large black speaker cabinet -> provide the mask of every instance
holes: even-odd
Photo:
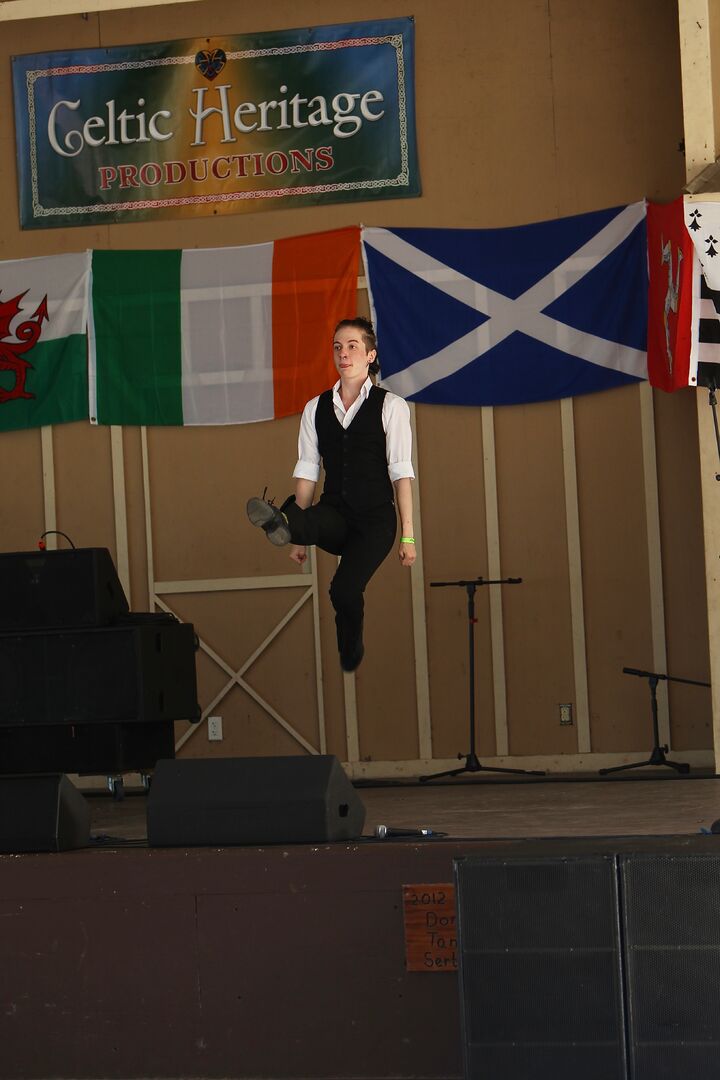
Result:
[[[256,757],[207,760],[195,759],[159,761],[154,773],[148,801],[148,839],[151,846],[181,846],[316,842],[353,839],[361,834],[365,817],[365,809],[336,757],[327,755],[303,757]]]
[[[90,815],[88,803],[65,775],[24,776],[0,777],[0,853],[61,851],[86,846],[90,843]]]
[[[174,756],[175,727],[173,721],[139,722],[119,723],[0,727],[0,774],[61,771],[67,773],[112,775],[132,771],[150,772],[158,760]]]
[[[76,631],[34,632],[0,636],[0,726],[99,723],[198,719],[194,626],[171,621],[141,623]]]
[[[0,553],[0,631],[68,627],[102,626],[128,611],[128,603],[109,552],[105,547],[43,551]]]
[[[585,841],[587,854],[557,854],[561,841],[548,841],[549,854],[530,854],[546,842],[526,842],[527,854],[467,858],[456,862],[459,942],[466,1080],[547,1080],[615,1080],[686,1080],[689,1076],[720,1080],[720,837],[649,838]],[[567,841],[572,852],[581,842]]]
[[[580,858],[466,860],[457,865],[460,966],[464,1006],[464,1037],[467,1080],[547,1080],[614,1080],[626,1076],[616,871],[613,859],[601,856]]]
[[[685,1080],[689,1077],[720,1078],[720,853],[716,855],[683,855],[641,854],[620,858],[624,938],[626,943],[627,1003],[630,1061],[629,1075],[636,1080]]]

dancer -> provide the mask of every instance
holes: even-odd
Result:
[[[251,523],[263,529],[273,545],[291,544],[290,558],[301,566],[307,560],[306,546],[315,545],[341,559],[329,589],[335,615],[340,664],[345,672],[355,671],[364,656],[363,625],[364,589],[395,543],[398,513],[402,529],[398,557],[402,566],[411,567],[415,560],[411,480],[415,477],[411,462],[412,439],[408,404],[401,398],[375,385],[369,375],[378,372],[376,338],[371,322],[361,317],[341,321],[336,328],[333,342],[334,360],[339,379],[332,388],[307,402],[302,415],[298,444],[299,458],[294,471],[295,491],[279,508],[263,498],[250,498],[246,508]],[[326,481],[319,502],[312,505],[322,461]]]

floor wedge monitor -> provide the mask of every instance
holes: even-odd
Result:
[[[361,834],[365,817],[365,809],[336,757],[328,755],[306,756],[163,760],[156,764],[148,801],[148,839],[151,846],[181,846],[316,842],[355,839]]]
[[[90,841],[90,813],[87,801],[65,775],[60,774],[0,776],[0,852],[8,853],[61,851],[88,846]]]

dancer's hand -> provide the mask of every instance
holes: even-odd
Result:
[[[398,552],[400,561],[403,566],[409,567],[413,565],[416,559],[416,551],[415,544],[401,543]]]
[[[289,555],[290,559],[300,565],[304,564],[307,558],[306,546],[291,545]]]

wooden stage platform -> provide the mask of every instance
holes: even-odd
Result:
[[[366,807],[365,835],[371,836],[379,823],[400,828],[426,827],[447,833],[449,837],[480,839],[516,837],[694,834],[720,817],[720,779],[711,776],[681,777],[667,771],[650,768],[612,778],[572,779],[537,778],[509,780],[488,772],[479,777],[421,784],[410,782],[355,786]],[[93,831],[142,840],[145,836],[145,797],[137,793],[117,802],[103,795],[91,798]]]
[[[646,770],[636,777],[586,781],[472,779],[446,784],[359,787],[367,811],[366,838],[350,843],[250,847],[149,849],[145,844],[145,796],[91,797],[93,833],[108,838],[95,849],[55,854],[0,855],[0,1078],[9,1078],[239,1078],[419,1078],[453,1080],[462,1074],[460,1008],[457,979],[452,970],[407,971],[402,886],[452,882],[455,857],[496,853],[502,838],[510,838],[518,851],[533,838],[562,837],[576,854],[589,837],[677,837],[667,843],[720,853],[720,837],[701,835],[720,814],[720,783],[714,778],[656,777]],[[426,826],[449,834],[444,840],[376,841],[371,836],[378,823],[400,828]]]

